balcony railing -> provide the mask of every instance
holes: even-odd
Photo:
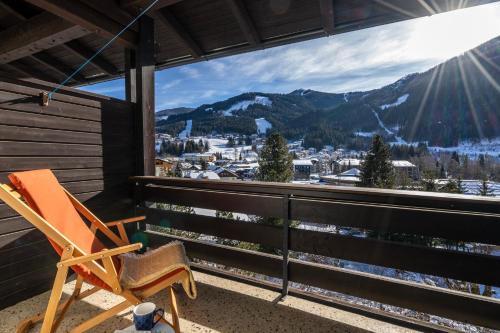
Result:
[[[250,182],[209,181],[152,177],[133,177],[137,209],[147,214],[149,224],[240,241],[254,243],[279,250],[280,255],[252,251],[159,232],[148,231],[152,245],[159,245],[174,239],[183,241],[190,257],[213,263],[281,279],[282,286],[241,276],[201,264],[194,264],[195,268],[231,278],[239,279],[294,295],[325,302],[325,298],[319,294],[309,294],[289,286],[289,281],[328,290],[494,329],[500,329],[500,300],[488,297],[326,265],[289,258],[289,251],[293,251],[380,266],[491,286],[500,286],[500,256],[447,249],[367,237],[359,237],[290,227],[290,221],[302,221],[375,231],[381,234],[417,235],[442,239],[454,242],[486,244],[495,247],[500,245],[500,201],[492,198],[473,198],[464,196],[401,191]],[[161,203],[278,218],[283,221],[282,225],[276,226],[155,208],[155,203]],[[371,309],[365,309],[373,315],[393,318],[412,324],[411,319]],[[336,305],[360,311],[359,306],[329,299]]]

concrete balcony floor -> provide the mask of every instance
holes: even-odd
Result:
[[[377,320],[297,298],[288,296],[285,300],[277,303],[273,301],[278,297],[278,293],[202,273],[194,272],[198,288],[198,300],[189,300],[182,290],[178,294],[178,298],[182,332],[260,332],[357,332],[414,332],[414,331]],[[89,317],[120,302],[120,298],[103,291],[99,292],[71,306],[57,332],[66,332]],[[49,297],[49,292],[47,292],[0,311],[0,332],[14,332],[18,322],[24,318],[44,310]],[[132,324],[131,308],[116,317],[106,321],[92,331],[95,332],[112,332],[116,329],[124,328]],[[166,293],[159,293],[150,299],[159,306],[168,309]],[[70,282],[65,285],[64,297],[68,297],[75,282]],[[38,332],[41,325],[37,325],[29,332]]]

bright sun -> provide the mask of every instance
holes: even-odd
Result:
[[[485,5],[476,7],[444,13],[414,20],[414,25],[411,36],[408,42],[408,51],[417,58],[426,57],[431,57],[440,60],[445,60],[462,53],[488,40],[500,35],[500,18],[497,11],[491,11],[491,5]]]

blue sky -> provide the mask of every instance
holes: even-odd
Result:
[[[169,69],[156,72],[156,110],[183,106],[196,107],[205,103],[212,103],[245,92],[287,93],[300,88],[331,92],[359,91],[377,88],[393,82],[407,74],[424,71],[446,60],[478,45],[500,34],[500,2],[446,13],[304,42]],[[81,89],[119,98],[124,98],[124,83],[121,79],[83,87]]]

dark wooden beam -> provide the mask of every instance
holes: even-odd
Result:
[[[9,17],[14,20],[14,24],[16,24],[20,21],[24,21],[26,18],[25,16],[21,14],[16,10],[8,4],[0,0],[0,9],[1,9],[9,14]]]
[[[155,175],[155,169],[154,161],[155,155],[155,102],[154,81],[155,63],[154,54],[154,20],[148,16],[144,16],[139,19],[139,42],[136,51],[136,86],[136,117],[135,122],[136,128],[135,133],[137,161],[136,166],[136,174],[145,175]]]
[[[226,0],[226,1],[234,15],[241,29],[250,45],[256,45],[261,43],[261,39],[257,30],[244,4],[243,0]]]
[[[95,10],[100,12],[105,15],[106,15],[113,20],[125,26],[135,17],[127,11],[121,7],[114,1],[90,0],[81,0],[86,4],[91,7]],[[129,28],[134,31],[138,31],[136,24]]]
[[[84,45],[80,41],[74,40],[62,45],[65,47],[65,48],[82,59],[82,60],[86,60],[93,56],[97,52],[93,50]],[[110,62],[100,55],[98,55],[92,59],[91,64],[97,68],[108,74],[113,75],[118,74],[118,69]]]
[[[30,3],[53,14],[58,16],[73,24],[78,25],[109,40],[119,33],[124,27],[107,16],[85,4],[80,1],[76,0],[69,1],[65,0],[24,0]],[[126,47],[135,48],[137,41],[137,33],[127,29],[117,40],[117,42]]]
[[[45,72],[40,71],[31,64],[28,64],[24,59],[20,59],[12,62],[8,64],[8,65],[13,67],[28,78],[32,77],[33,78],[45,81],[54,82],[60,82],[60,79]]]
[[[204,52],[195,40],[191,36],[177,19],[173,13],[167,8],[163,8],[158,11],[158,17],[161,23],[168,27],[166,28],[176,35],[177,39],[183,43],[189,50],[191,55],[196,58],[203,56]]]
[[[94,51],[89,49],[76,40],[72,40],[66,44],[60,44],[64,47],[71,52],[85,60],[91,57],[94,53]],[[96,56],[91,63],[92,64],[99,69],[109,74],[115,75],[118,71],[114,65],[108,62],[100,56]],[[0,2],[0,8],[6,11],[10,14],[12,19],[18,24],[19,23],[27,20],[27,16],[22,13],[1,1]],[[49,54],[45,54],[45,58],[48,58],[50,64],[57,64],[58,60],[52,58]],[[38,62],[40,60],[33,56],[28,57]],[[23,76],[30,73],[23,71]],[[71,73],[74,71],[70,69]]]
[[[327,35],[330,35],[334,34],[335,25],[334,14],[334,6],[333,1],[335,0],[319,0],[320,2],[321,17],[322,25],[324,30]]]
[[[150,0],[120,0],[119,2],[121,7],[127,9],[132,8],[136,8],[143,9],[149,5],[152,1]],[[159,0],[152,8],[153,11],[162,8],[175,4],[183,0]]]
[[[52,69],[60,74],[65,78],[70,76],[75,70],[71,68],[46,52],[40,52],[31,56],[32,58],[37,61],[43,65],[48,67]],[[85,82],[86,80],[82,74],[78,73],[73,76],[73,80],[79,82]]]
[[[87,29],[75,25],[49,13],[42,13],[38,15],[0,32],[0,63],[7,63],[53,47],[62,44],[66,42],[90,34]]]

